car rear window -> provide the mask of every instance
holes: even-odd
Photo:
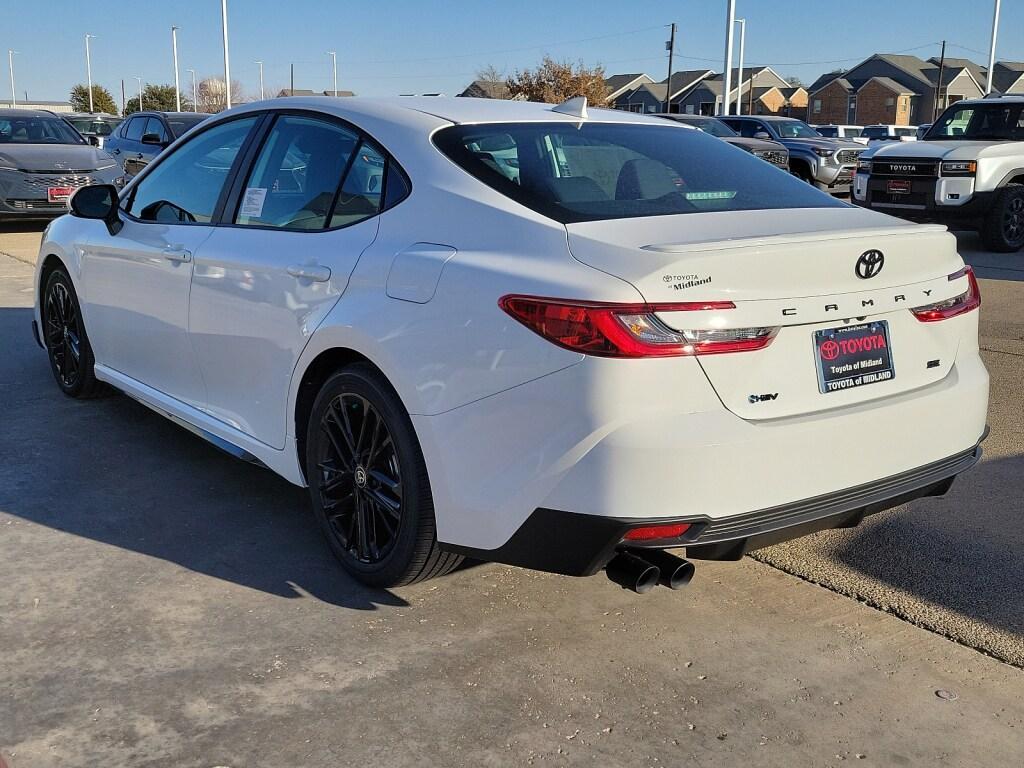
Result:
[[[798,208],[842,207],[843,203],[748,153],[701,132],[673,126],[615,123],[534,122],[452,126],[437,132],[433,138],[438,148],[466,171],[498,191],[544,215],[563,223],[703,212]]]

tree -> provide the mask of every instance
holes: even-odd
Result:
[[[115,101],[109,91],[100,85],[94,84],[92,88],[93,100],[93,110],[100,113],[119,114]],[[89,87],[85,84],[78,84],[71,89],[70,100],[73,111],[82,112],[89,112]]]
[[[788,84],[793,87],[802,87],[805,85],[801,78],[797,76],[792,76],[785,78]]]
[[[559,103],[573,97],[585,96],[590,104],[603,105],[609,92],[604,81],[604,69],[601,65],[589,69],[580,61],[574,65],[570,62],[559,62],[546,55],[539,66],[534,70],[517,71],[506,83],[512,97],[520,95],[531,101],[551,103]]]
[[[146,110],[163,111],[177,111],[177,106],[175,95],[175,89],[173,85],[147,84],[143,90],[142,108]],[[133,98],[126,100],[125,115],[140,111],[139,99],[137,93]],[[190,99],[181,93],[181,111],[191,111],[193,106]]]
[[[500,82],[504,83],[507,79],[506,72],[497,68],[493,65],[488,65],[477,70],[475,78],[477,80],[487,82]]]
[[[226,110],[225,88],[224,79],[217,77],[210,77],[202,79],[197,87],[198,112],[215,113]],[[231,80],[231,100],[233,106],[246,101],[243,86],[237,81]]]

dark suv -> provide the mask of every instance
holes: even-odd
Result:
[[[209,114],[189,112],[158,112],[152,111],[135,113],[126,118],[117,130],[106,139],[104,147],[123,167],[126,175],[133,176],[139,172],[172,142],[191,128],[209,117]]]
[[[679,113],[658,113],[656,116],[675,121],[699,130],[719,138],[732,145],[740,148],[782,169],[789,170],[789,154],[787,148],[780,143],[774,141],[742,137],[735,131],[723,122],[715,117]]]

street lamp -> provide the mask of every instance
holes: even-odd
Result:
[[[263,66],[264,62],[262,60],[254,61],[259,67],[260,96],[261,101],[265,99],[264,92],[264,79]]]
[[[17,91],[14,90],[14,54],[18,52],[9,48],[7,50],[7,65],[10,69],[10,103],[12,110],[17,104]]]
[[[185,70],[191,74],[192,89],[193,97],[193,111],[198,112],[197,90],[196,81],[196,71],[192,69]]]
[[[231,108],[231,85],[229,55],[228,30],[227,0],[221,0],[222,10],[222,26],[223,44],[224,66],[225,96],[225,102],[227,110]]]
[[[96,35],[86,34],[85,39],[86,58],[87,68],[88,93],[89,99],[89,112],[94,113],[93,92],[91,69],[90,39],[94,39]]]
[[[739,59],[736,107],[736,115],[742,115],[742,84],[744,76],[743,74],[745,47],[745,29],[746,21],[744,17],[734,20],[740,27]],[[753,89],[753,83],[752,81],[749,88]]]
[[[171,26],[174,73],[176,105],[176,111],[181,112],[180,90],[177,45],[177,36],[178,26]]]
[[[988,66],[987,79],[985,93],[987,94],[991,93],[993,85],[993,72],[995,64],[997,37],[1000,13],[1000,0],[995,0],[993,22]]]
[[[140,113],[143,109],[143,78],[136,76],[134,79],[138,80],[139,106]]]
[[[735,12],[735,0],[727,0],[727,15],[726,38],[723,79],[722,114],[729,115],[731,106],[731,98],[730,98],[732,79],[733,44]]]
[[[337,69],[336,52],[330,51],[326,53],[332,57],[333,85],[334,97],[338,97],[337,73]]]

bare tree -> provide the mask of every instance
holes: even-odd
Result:
[[[476,80],[487,82],[499,82],[503,83],[508,79],[505,71],[499,69],[493,65],[488,65],[476,71]]]
[[[212,113],[223,111],[226,107],[226,91],[223,77],[209,77],[201,80],[197,87],[197,111],[201,112]],[[231,80],[231,99],[232,105],[244,103],[246,99],[244,89],[239,81]]]
[[[558,103],[577,96],[586,96],[590,104],[603,104],[609,92],[604,81],[604,68],[599,65],[590,69],[580,61],[575,64],[565,61],[559,62],[546,55],[539,66],[533,70],[518,71],[506,82],[511,96],[521,96],[531,101]]]

